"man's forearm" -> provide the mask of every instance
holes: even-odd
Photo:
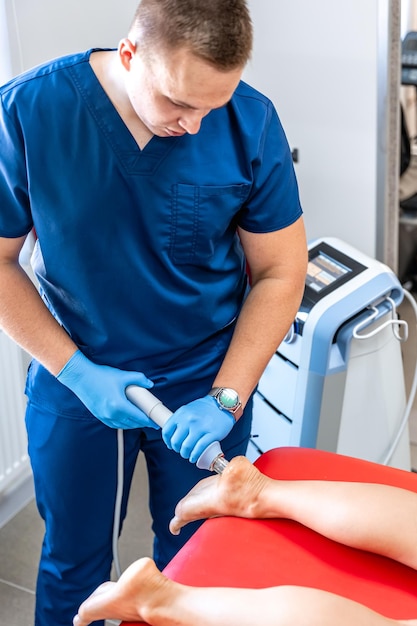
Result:
[[[232,340],[226,356],[212,386],[228,386],[237,390],[244,407],[269,361],[286,334],[293,321],[302,297],[304,283],[299,287],[274,278],[266,278],[258,282],[250,292],[240,314]]]
[[[21,267],[17,264],[3,261],[0,265],[0,328],[26,351],[38,360],[54,375],[58,373],[76,350],[76,346],[64,329],[57,322],[44,304],[35,286]]]

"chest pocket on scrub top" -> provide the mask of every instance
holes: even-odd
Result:
[[[234,237],[235,227],[235,219],[249,191],[249,185],[242,184],[223,186],[196,186],[185,184],[173,185],[170,251],[171,258],[177,264],[198,263],[198,260],[204,261],[212,257],[217,246],[222,242]]]

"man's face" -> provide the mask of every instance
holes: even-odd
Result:
[[[212,110],[221,107],[229,101],[241,78],[242,68],[225,72],[217,70],[184,48],[166,53],[160,53],[149,58],[141,56],[140,51],[136,51],[130,61],[126,84],[129,100],[135,112],[148,129],[154,134],[161,137],[178,136],[186,133],[195,134],[199,131],[202,119]]]

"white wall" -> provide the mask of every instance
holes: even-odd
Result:
[[[385,131],[381,118],[380,97],[387,99],[387,94],[380,93],[388,59],[380,60],[382,20],[379,0],[350,0],[343,2],[332,0],[249,0],[255,28],[255,49],[252,61],[245,74],[246,80],[271,97],[277,108],[291,147],[299,149],[300,160],[296,167],[309,239],[324,236],[337,236],[371,256],[376,256],[380,202],[377,187],[381,184],[378,160],[381,151],[386,151]]]
[[[408,31],[412,30],[413,21],[415,10],[415,0],[401,0],[401,38],[404,38]]]
[[[116,0],[74,0],[66,2],[59,0],[0,0],[0,5],[5,7],[7,14],[12,55],[12,69],[14,74],[54,57],[94,47],[115,47],[121,38],[126,35],[138,3],[136,0],[125,0],[121,2]]]
[[[9,39],[9,34],[7,26],[6,7],[3,0],[0,0],[0,84],[2,84],[8,80],[12,74],[11,57]]]

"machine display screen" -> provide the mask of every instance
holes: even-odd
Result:
[[[314,304],[349,281],[367,268],[355,259],[345,254],[341,251],[331,246],[326,242],[321,242],[309,251],[309,259],[306,279],[305,284],[305,291],[301,308],[302,311],[309,311]]]
[[[308,286],[316,292],[320,292],[327,287],[353,270],[335,259],[320,251],[313,259],[309,260],[306,281],[306,286]]]

